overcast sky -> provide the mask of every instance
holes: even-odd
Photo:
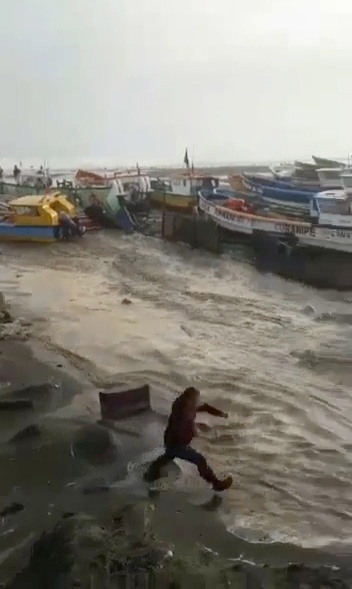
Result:
[[[0,158],[27,158],[107,160],[122,164],[178,163],[182,161],[186,145],[197,162],[221,162],[283,160],[317,155],[346,157],[352,150],[352,0],[171,0],[3,0],[0,21],[0,97],[1,111]]]

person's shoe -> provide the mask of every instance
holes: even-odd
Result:
[[[230,476],[229,476],[223,480],[216,480],[218,481],[214,482],[213,487],[214,491],[220,492],[226,490],[231,487],[231,486],[233,482],[233,478]]]

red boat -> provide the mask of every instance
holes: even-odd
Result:
[[[78,170],[76,173],[74,178],[77,183],[78,184],[84,187],[101,186],[106,186],[109,182],[109,181],[113,179],[113,176],[109,177],[98,174],[94,172],[86,171],[82,170]]]

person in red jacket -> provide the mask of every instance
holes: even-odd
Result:
[[[173,402],[172,409],[164,435],[165,453],[157,458],[149,467],[144,476],[146,481],[152,482],[160,478],[161,469],[176,458],[187,461],[197,466],[200,476],[206,481],[212,485],[215,491],[222,491],[230,487],[233,481],[232,477],[230,476],[222,480],[218,479],[208,464],[204,456],[195,450],[190,445],[193,437],[197,435],[195,420],[197,412],[206,412],[212,415],[227,418],[227,414],[205,403],[200,405],[199,402],[200,393],[195,387],[189,387]]]

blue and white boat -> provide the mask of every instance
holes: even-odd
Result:
[[[243,176],[247,179],[247,181],[261,186],[287,190],[299,191],[304,192],[315,193],[321,190],[321,187],[318,183],[314,186],[300,186],[294,183],[290,180],[279,180],[275,178],[264,176],[257,175],[259,176],[250,175],[245,173]]]
[[[227,201],[221,202],[207,198],[207,194],[200,191],[198,208],[206,217],[212,219],[218,226],[235,234],[244,234],[252,237],[258,231],[267,235],[287,237],[289,235],[295,236],[297,246],[322,249],[347,253],[352,253],[352,190],[328,191],[309,196],[308,218],[306,222],[291,219],[275,217],[253,213],[249,213],[233,210],[227,205]],[[352,185],[352,174],[350,180]]]
[[[292,188],[279,188],[269,185],[264,185],[245,176],[243,178],[243,182],[246,188],[252,193],[261,196],[262,200],[268,204],[272,208],[284,213],[297,216],[300,216],[309,214],[311,197],[314,192],[304,189],[299,190]]]
[[[337,190],[335,191],[324,191],[313,196],[310,202],[310,212],[311,228],[309,233],[298,237],[298,245],[312,247],[321,249],[338,251],[348,253],[352,253],[352,193],[347,190]]]

